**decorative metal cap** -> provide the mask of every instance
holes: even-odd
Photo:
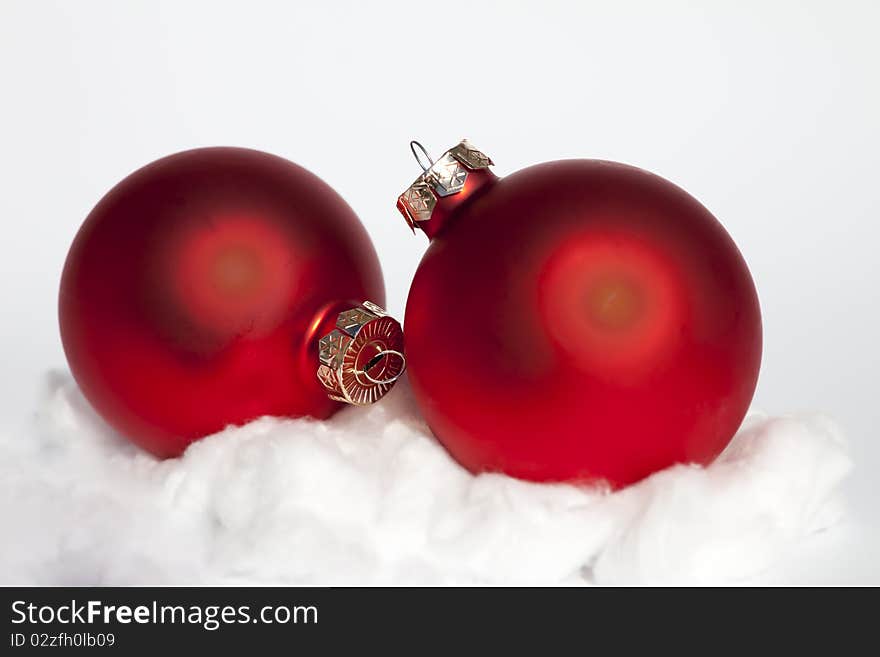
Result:
[[[437,160],[433,160],[422,145],[415,141],[410,142],[411,149],[423,172],[409,188],[398,197],[397,205],[411,229],[415,229],[416,223],[429,220],[439,198],[446,197],[461,192],[467,179],[468,172],[487,168],[494,164],[490,158],[474,147],[466,140],[462,140],[459,144],[447,151]]]
[[[336,328],[319,341],[319,364],[317,377],[332,399],[360,406],[372,404],[385,395],[404,371],[406,362],[403,350],[403,334],[400,324],[377,305],[365,300],[360,306],[340,313],[337,319]]]

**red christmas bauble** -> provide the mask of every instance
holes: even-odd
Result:
[[[263,415],[328,417],[351,390],[361,396],[352,401],[363,404],[382,394],[387,387],[335,380],[338,350],[329,355],[319,342],[323,336],[343,347],[355,342],[360,350],[348,352],[362,367],[354,372],[361,380],[365,363],[379,352],[394,348],[393,321],[376,309],[356,305],[365,299],[384,304],[384,285],[376,253],[363,226],[345,201],[314,174],[282,158],[252,150],[233,148],[204,148],[165,157],[135,172],[112,189],[91,212],[74,240],[63,271],[59,303],[61,338],[73,375],[90,403],[116,430],[162,458],[179,454],[192,440]],[[384,332],[377,341],[365,339],[378,328]],[[393,378],[375,369],[374,381]],[[350,321],[342,328],[342,312]]]
[[[535,481],[609,482],[614,487],[628,484],[675,463],[708,463],[724,449],[741,423],[755,389],[761,357],[762,333],[758,297],[747,266],[732,239],[707,209],[680,188],[647,171],[616,163],[592,160],[557,161],[534,166],[500,179],[488,170],[489,160],[465,141],[432,165],[397,202],[411,226],[422,228],[432,240],[411,284],[405,318],[409,378],[417,401],[431,429],[456,460],[472,471],[496,471]]]

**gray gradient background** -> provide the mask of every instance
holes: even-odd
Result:
[[[769,412],[824,411],[837,419],[850,437],[856,468],[848,486],[852,514],[845,524],[799,545],[786,564],[768,574],[765,581],[793,583],[880,583],[880,515],[877,510],[880,335],[877,246],[880,235],[880,39],[880,4],[868,1],[624,2],[238,2],[57,2],[0,0],[0,213],[3,255],[0,259],[0,429],[25,430],[46,369],[65,368],[55,318],[57,284],[67,247],[86,213],[112,185],[132,170],[167,153],[204,145],[243,145],[270,151],[307,166],[334,186],[361,215],[382,258],[391,312],[402,313],[409,283],[427,241],[411,235],[394,208],[395,198],[419,172],[406,147],[414,136],[438,153],[465,136],[493,156],[501,175],[540,161],[570,157],[610,158],[650,169],[688,189],[720,218],[745,254],[760,293],[765,323],[765,353],[755,405]]]

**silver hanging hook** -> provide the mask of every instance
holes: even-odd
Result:
[[[406,367],[406,357],[401,351],[393,349],[384,349],[376,354],[362,369],[355,373],[356,378],[360,373],[372,383],[378,385],[390,385],[397,381],[403,373]],[[397,372],[388,378],[384,379],[375,379],[369,372],[370,369],[387,357],[396,357],[400,363],[400,367]]]
[[[410,143],[411,150],[418,164],[425,172],[429,170],[434,163],[433,159],[422,144],[417,141],[413,140]],[[424,163],[422,158],[426,159],[428,163],[427,167]],[[418,148],[420,152],[416,152]]]

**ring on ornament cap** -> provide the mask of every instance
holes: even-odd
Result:
[[[319,364],[317,376],[331,399],[359,406],[365,406],[375,402],[386,394],[405,370],[406,360],[403,351],[403,332],[400,324],[377,305],[365,300],[360,306],[342,312],[337,316],[336,328],[319,340]]]
[[[438,199],[458,194],[464,190],[470,172],[486,169],[494,164],[490,158],[472,145],[464,138],[460,143],[447,151],[436,161],[431,158],[424,146],[417,141],[410,141],[411,151],[423,172],[405,192],[398,197],[397,205],[413,232],[418,223],[430,220]]]

